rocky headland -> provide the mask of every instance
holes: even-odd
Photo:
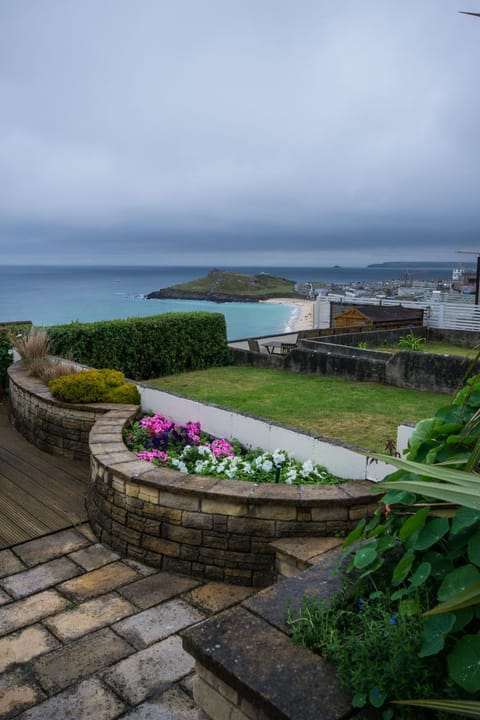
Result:
[[[146,299],[155,299],[206,300],[216,302],[256,302],[279,298],[297,298],[301,296],[295,291],[296,282],[294,281],[264,273],[249,275],[213,269],[205,277],[192,281],[157,290],[146,295]]]

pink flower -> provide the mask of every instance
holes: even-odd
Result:
[[[169,458],[168,454],[162,451],[155,449],[151,450],[140,451],[136,453],[136,454],[139,459],[144,460],[149,462],[153,462],[153,460],[159,460],[165,465],[169,462]]]
[[[234,456],[234,452],[232,446],[224,439],[216,439],[209,445],[215,457],[230,457]]]

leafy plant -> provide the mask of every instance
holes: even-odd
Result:
[[[13,361],[13,355],[11,341],[7,338],[0,338],[0,397],[8,386],[8,380],[7,369]]]
[[[53,396],[63,401],[73,403],[106,402],[134,404],[139,404],[139,394],[135,385],[131,383],[126,383],[123,373],[109,369],[97,370],[93,369],[80,371],[73,374],[56,378],[49,383],[49,387]]]
[[[411,329],[408,334],[401,337],[398,341],[397,346],[401,349],[405,349],[413,351],[422,351],[425,343],[425,338],[417,336],[415,334]]]
[[[357,347],[360,349],[368,349],[368,343],[364,341],[360,341],[359,343],[358,341]]]
[[[411,438],[407,460],[383,455],[373,456],[399,468],[375,487],[382,494],[377,512],[371,521],[362,520],[346,539],[343,559],[347,563],[346,572],[353,577],[354,594],[360,590],[367,601],[382,599],[392,611],[407,607],[421,630],[418,656],[431,663],[433,687],[424,694],[439,697],[434,702],[436,708],[446,712],[460,712],[464,700],[470,717],[480,717],[480,703],[474,703],[480,692],[480,511],[480,476],[475,472],[479,462],[480,434],[480,375],[472,378],[448,406],[440,409],[435,417],[418,424]],[[407,694],[400,698],[393,683],[386,691],[382,706],[386,718],[392,711],[387,702],[400,700],[426,708],[428,704],[418,695]],[[352,687],[353,668],[343,681]],[[395,717],[405,717],[403,703],[395,713]],[[370,695],[364,699],[372,704]]]

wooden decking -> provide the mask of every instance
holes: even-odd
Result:
[[[88,464],[48,454],[36,448],[27,441],[9,424],[6,400],[0,402],[0,549],[38,537],[63,528],[69,527],[87,519],[84,504],[88,478]]]

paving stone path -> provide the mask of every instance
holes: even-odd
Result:
[[[79,525],[0,551],[0,720],[15,718],[24,720],[109,720],[116,718],[135,720],[202,720],[206,717],[192,700],[193,658],[183,650],[179,634],[182,630],[242,601],[255,591],[251,588],[207,582],[170,572],[161,572],[134,561],[124,559],[96,540],[87,523]]]

